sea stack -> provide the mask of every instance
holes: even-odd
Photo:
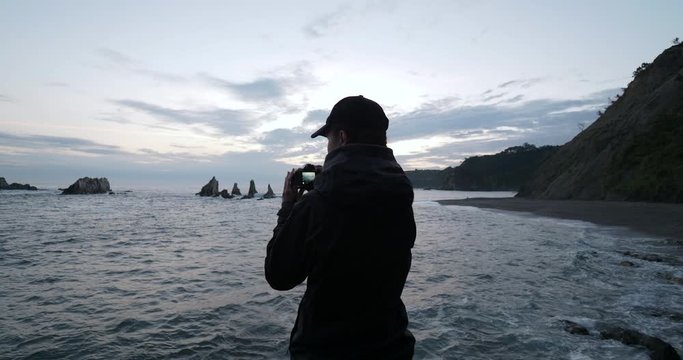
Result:
[[[247,195],[246,195],[241,198],[245,199],[254,198],[255,194],[259,192],[255,189],[255,184],[254,180],[250,180],[250,184],[249,189]]]
[[[235,197],[229,193],[227,189],[223,189],[220,193],[220,196],[226,199],[227,199]]]
[[[275,195],[269,183],[267,187],[267,191],[263,196],[263,198],[266,199],[275,198]]]
[[[203,186],[200,192],[195,195],[204,196],[215,197],[219,196],[220,192],[219,193],[218,186],[219,186],[218,182],[214,176],[207,184]]]
[[[231,193],[231,195],[236,196],[240,196],[242,195],[237,183],[234,183]]]
[[[94,194],[107,193],[111,192],[110,186],[109,182],[107,178],[93,178],[85,177],[79,179],[66,189],[63,190],[62,195],[75,194]]]

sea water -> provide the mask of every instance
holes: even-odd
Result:
[[[252,359],[286,358],[289,335],[306,284],[284,293],[270,289],[262,274],[266,243],[272,235],[280,200],[242,200],[198,197],[188,193],[159,193],[144,190],[113,195],[61,196],[55,191],[0,191],[0,359],[111,359],[199,358]],[[528,214],[439,205],[433,200],[482,196],[511,196],[511,193],[472,193],[417,190],[414,209],[418,232],[413,254],[413,264],[403,294],[410,321],[409,327],[417,339],[415,358],[478,359],[648,359],[646,350],[601,339],[596,335],[601,325],[628,327],[665,340],[683,354],[683,286],[670,279],[682,276],[683,247],[672,240],[584,222],[539,217]],[[563,330],[562,320],[572,320],[589,328],[593,335],[573,335]],[[666,261],[654,263],[625,257],[624,251],[660,254]],[[636,266],[619,266],[626,259]]]

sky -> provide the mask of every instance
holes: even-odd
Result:
[[[326,151],[326,138],[310,139],[310,134],[323,124],[333,104],[348,95],[363,95],[380,103],[389,117],[388,143],[403,169],[439,169],[460,164],[467,157],[490,154],[527,142],[538,145],[562,145],[597,118],[597,112],[628,85],[634,71],[642,62],[650,62],[683,33],[683,0],[632,1],[488,0],[408,1],[400,0],[334,1],[186,1],[163,0],[69,1],[0,0],[0,175],[10,181],[46,187],[66,187],[80,177],[107,177],[115,190],[124,188],[197,189],[215,175],[224,189],[237,182],[245,189],[252,178],[259,189],[270,183],[279,190],[287,170],[308,163],[322,164]]]

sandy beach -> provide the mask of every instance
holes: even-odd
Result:
[[[470,206],[475,207],[508,211],[526,212],[548,217],[581,220],[603,225],[627,227],[634,230],[654,235],[683,241],[683,205],[679,204],[649,203],[605,201],[551,200],[543,200],[512,198],[472,198],[460,200],[439,200],[438,204],[445,205]]]

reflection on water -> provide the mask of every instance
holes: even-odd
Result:
[[[243,358],[285,358],[289,334],[304,285],[288,293],[271,290],[263,278],[263,260],[278,208],[279,200],[228,200],[146,192],[106,196],[57,196],[50,192],[2,194],[0,204],[0,358],[145,358],[188,357]],[[645,351],[595,337],[566,334],[560,320],[569,319],[594,329],[602,324],[622,325],[662,338],[681,350],[683,342],[683,290],[670,278],[683,276],[680,265],[682,250],[664,239],[651,238],[620,229],[597,226],[591,224],[455,206],[441,206],[428,200],[459,197],[478,197],[482,194],[417,190],[414,208],[418,229],[413,265],[404,293],[412,330],[417,337],[416,358],[519,359],[546,358],[595,359],[647,359]],[[657,263],[628,258],[638,266],[623,268],[624,251],[662,254],[666,261]]]

